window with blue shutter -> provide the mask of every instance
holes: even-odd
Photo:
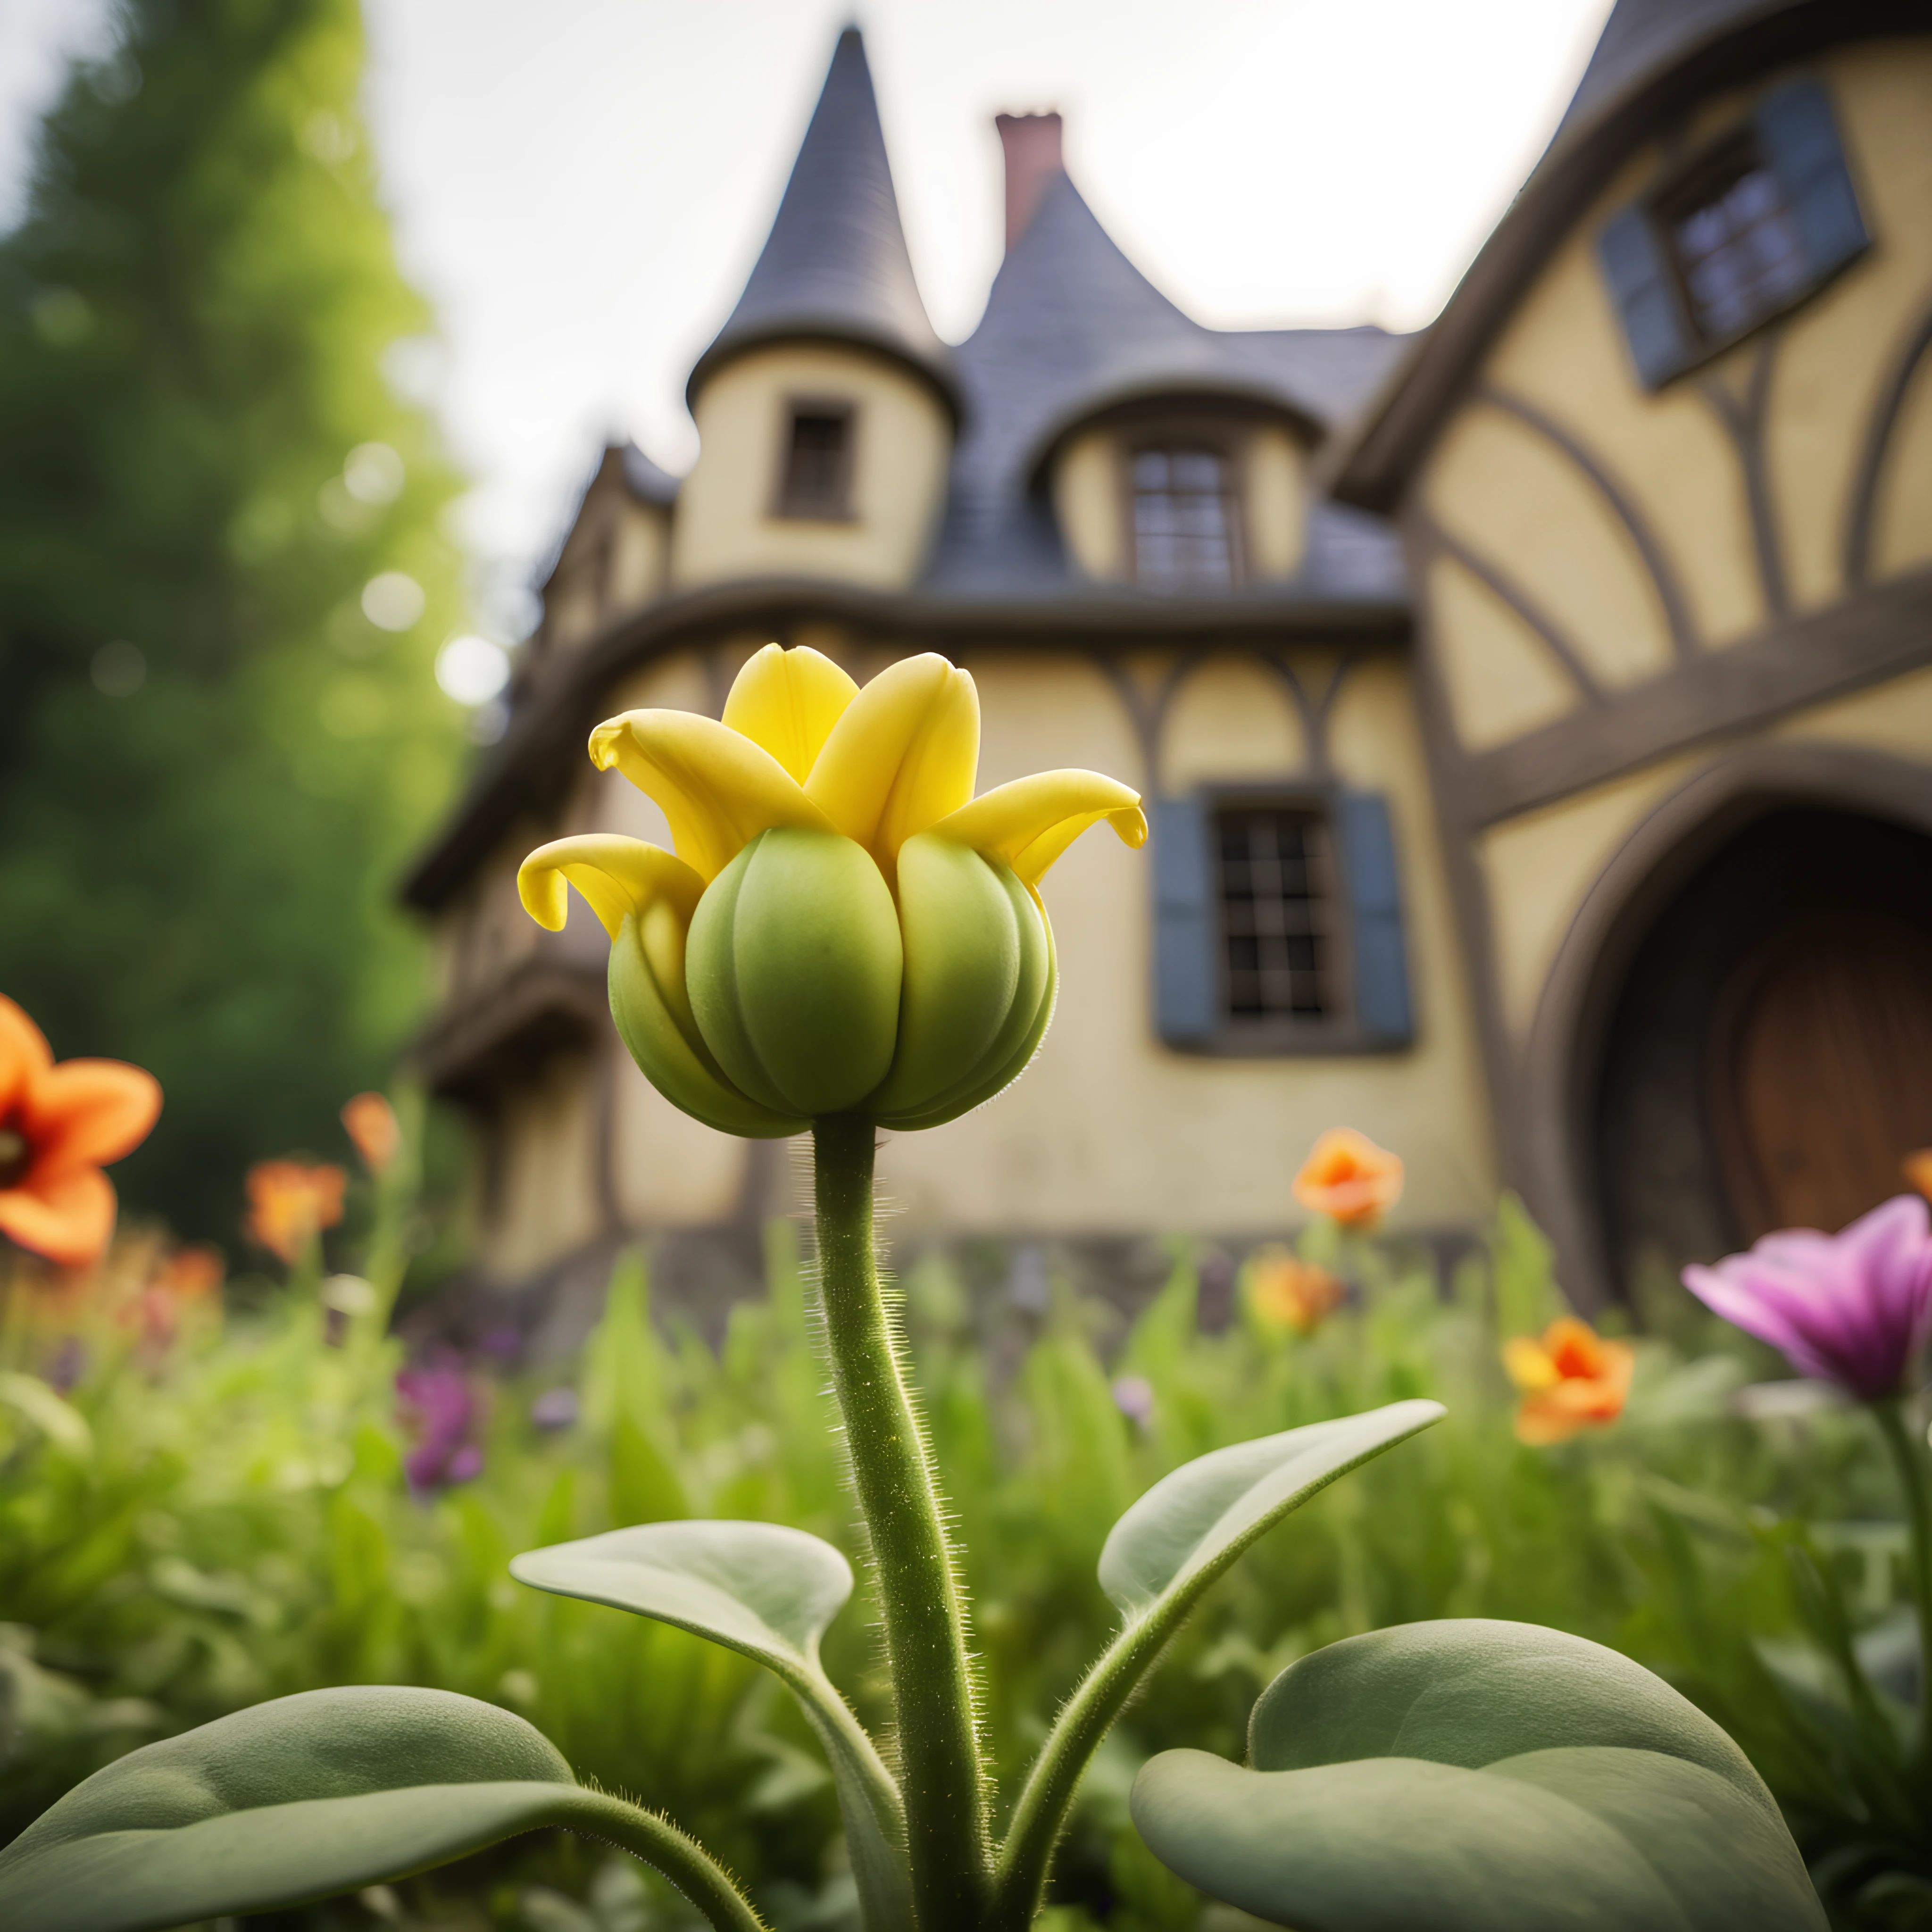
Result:
[[[1385,1047],[1406,1046],[1412,1042],[1414,1031],[1395,850],[1386,799],[1378,794],[1345,793],[1338,800],[1336,813],[1342,862],[1347,881],[1352,950],[1355,1024],[1365,1042]]]
[[[1180,1050],[1214,1054],[1288,1054],[1387,1051],[1407,1046],[1414,1036],[1395,854],[1386,802],[1380,795],[1304,789],[1273,792],[1240,788],[1156,801],[1152,805],[1156,1028],[1162,1042]]]
[[[1598,260],[1640,379],[1652,389],[1723,350],[1810,296],[1870,244],[1826,94],[1815,79],[1792,81],[1764,98],[1750,116],[1701,152],[1660,188],[1612,218],[1598,238]]]
[[[1598,241],[1599,262],[1622,321],[1628,346],[1640,377],[1647,388],[1655,389],[1687,365],[1694,352],[1668,261],[1647,208],[1640,205],[1624,209],[1607,225]]]
[[[1156,1031],[1166,1045],[1200,1049],[1210,1045],[1220,1022],[1220,998],[1217,952],[1220,936],[1217,889],[1210,848],[1211,825],[1208,808],[1198,796],[1153,800],[1149,814],[1154,890],[1154,1000]]]

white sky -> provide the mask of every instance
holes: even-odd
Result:
[[[764,236],[840,26],[856,11],[866,35],[914,266],[936,327],[950,340],[970,333],[999,260],[1003,218],[995,112],[1058,107],[1066,115],[1069,167],[1100,218],[1146,274],[1197,318],[1220,326],[1369,321],[1412,328],[1432,316],[1545,144],[1609,10],[1609,0],[365,0],[372,50],[366,100],[405,269],[436,304],[445,345],[436,394],[458,458],[476,479],[464,525],[490,577],[521,580],[552,541],[604,439],[628,431],[668,468],[687,467],[696,444],[682,394],[688,367],[730,309]],[[14,218],[32,119],[58,85],[62,52],[98,40],[106,0],[0,0],[0,223]]]

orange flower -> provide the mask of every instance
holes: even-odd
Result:
[[[1920,1194],[1932,1199],[1932,1147],[1918,1150],[1906,1156],[1902,1163],[1903,1172],[1910,1185]]]
[[[1540,1341],[1529,1337],[1516,1337],[1504,1343],[1502,1358],[1510,1378],[1526,1394],[1516,1418],[1516,1434],[1526,1444],[1542,1446],[1564,1440],[1586,1427],[1614,1422],[1625,1406],[1634,1370],[1634,1353],[1628,1344],[1600,1337],[1587,1324],[1573,1317],[1562,1317],[1551,1324]]]
[[[370,1091],[354,1095],[342,1108],[340,1118],[352,1142],[372,1174],[380,1176],[390,1165],[399,1148],[401,1130],[389,1101],[380,1092]]]
[[[15,1003],[0,995],[0,1235],[64,1268],[92,1262],[106,1250],[116,1214],[115,1192],[100,1168],[130,1153],[148,1134],[160,1110],[161,1090],[152,1074],[123,1062],[79,1058],[56,1064],[44,1035]]]
[[[1289,1329],[1304,1336],[1313,1334],[1344,1299],[1344,1284],[1326,1270],[1298,1258],[1283,1248],[1273,1247],[1260,1250],[1249,1263],[1247,1291],[1250,1306],[1265,1324]]]
[[[250,1209],[247,1229],[251,1238],[292,1266],[307,1244],[322,1228],[338,1223],[342,1218],[346,1174],[338,1166],[274,1160],[256,1164],[246,1177]]]
[[[1344,1227],[1366,1230],[1400,1198],[1404,1165],[1398,1156],[1384,1150],[1356,1130],[1344,1127],[1329,1130],[1319,1137],[1294,1179],[1292,1192],[1298,1202],[1315,1212],[1330,1216]]]

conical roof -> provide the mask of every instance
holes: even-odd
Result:
[[[949,352],[932,328],[916,287],[897,206],[871,76],[859,30],[848,27],[842,34],[769,236],[734,310],[694,368],[686,391],[691,400],[723,362],[752,347],[783,340],[859,343],[900,359],[932,381],[956,407],[957,390]]]
[[[1046,186],[1034,217],[1004,260],[978,326],[956,353],[968,405],[965,428],[956,450],[946,514],[926,576],[929,586],[986,595],[1072,580],[1052,512],[1034,483],[1039,462],[1057,436],[1095,412],[1141,396],[1221,394],[1272,404],[1316,424],[1325,424],[1363,404],[1386,375],[1400,342],[1378,328],[1221,331],[1206,328],[1175,306],[1120,249],[1064,170]],[[1391,535],[1379,526],[1366,538],[1376,555],[1354,574],[1380,596],[1400,578]],[[1310,579],[1328,575],[1324,524],[1311,542]]]

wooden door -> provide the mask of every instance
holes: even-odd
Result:
[[[1803,922],[1778,937],[1734,974],[1720,1000],[1712,1036],[1711,1115],[1732,1210],[1747,1241],[1778,1228],[1802,1226],[1834,1231],[1907,1186],[1900,1166],[1906,1154],[1932,1145],[1932,936],[1896,921],[1876,917],[1839,916]]]

